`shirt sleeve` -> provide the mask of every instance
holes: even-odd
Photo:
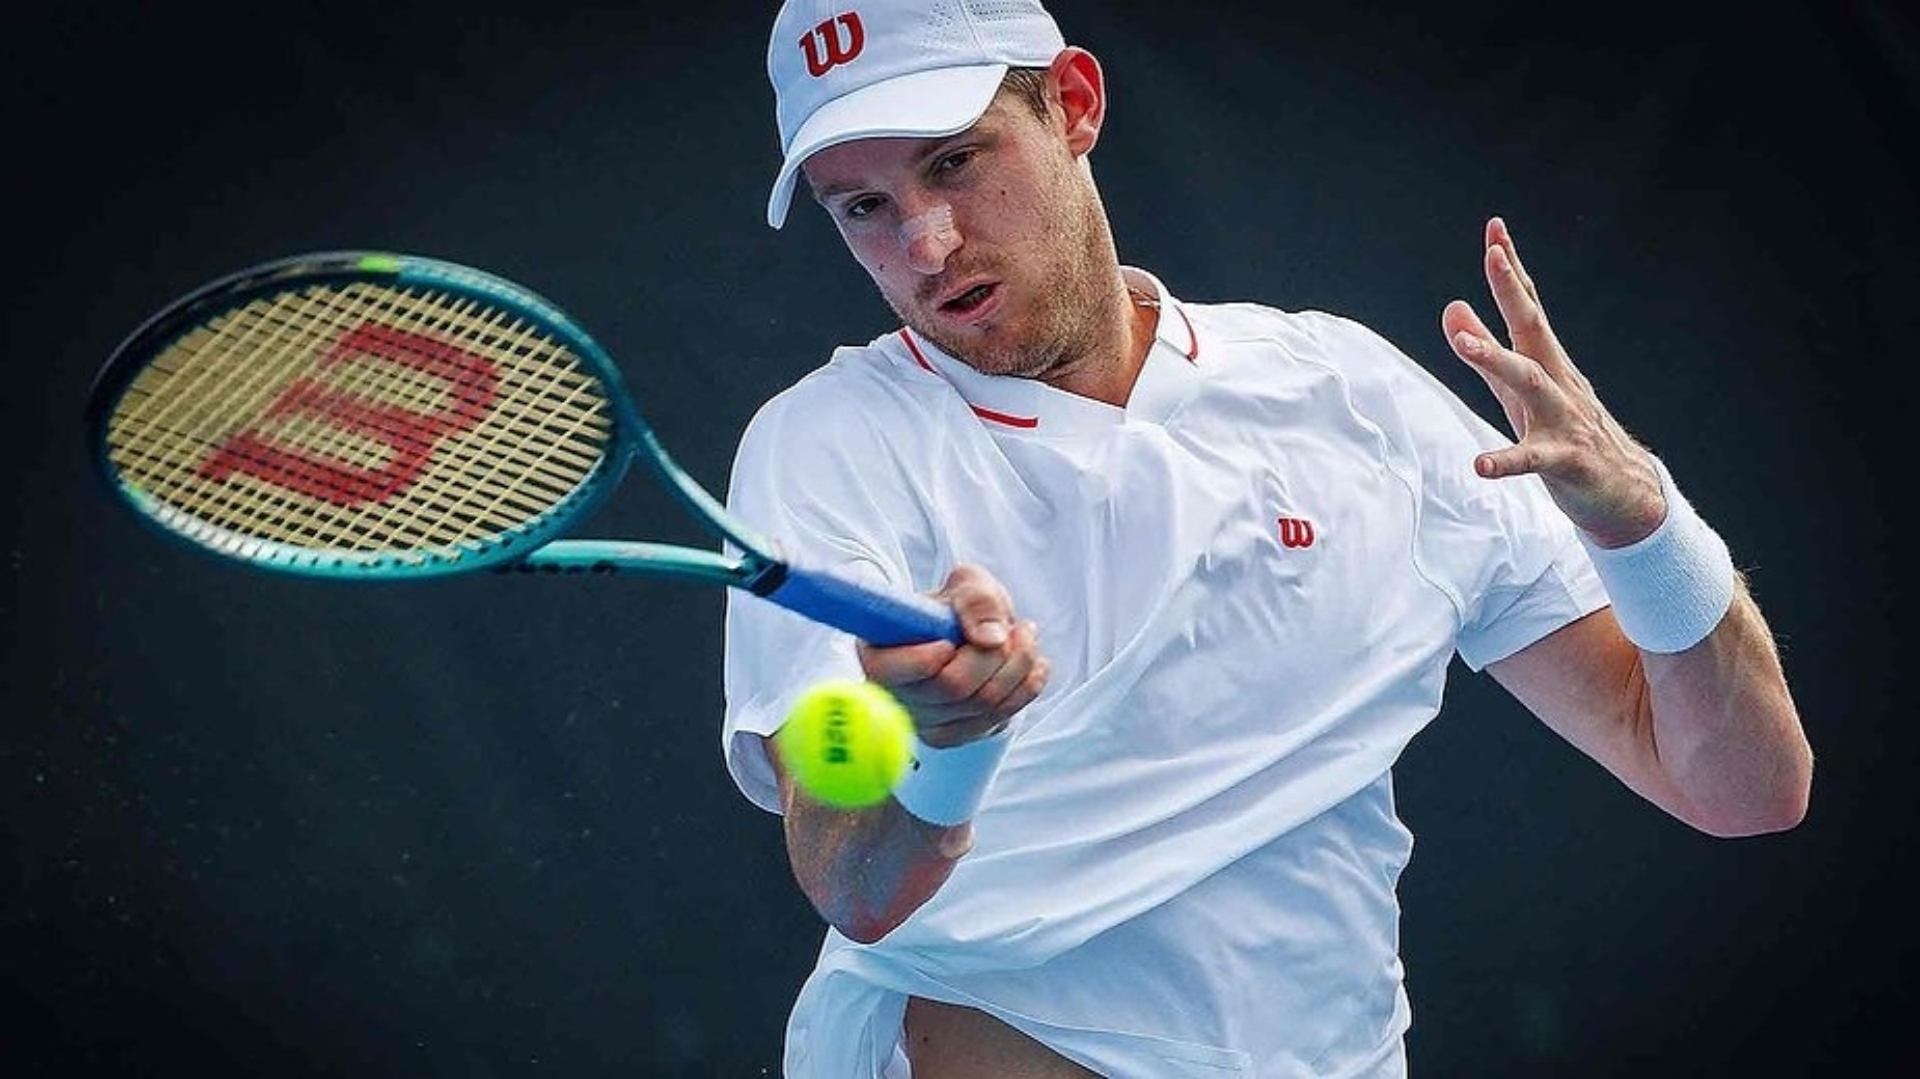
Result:
[[[790,562],[837,573],[878,588],[924,592],[933,586],[911,575],[909,549],[924,517],[911,488],[912,471],[890,462],[902,454],[892,435],[900,424],[883,419],[892,403],[873,400],[858,378],[828,370],[814,374],[764,405],[749,424],[736,452],[728,494],[728,508],[772,540]],[[723,685],[726,702],[722,739],[723,757],[738,787],[754,804],[778,813],[778,786],[761,740],[779,729],[795,695],[824,679],[860,676],[853,637],[746,593],[733,589],[728,595],[724,625]]]
[[[1462,622],[1455,650],[1469,668],[1477,671],[1607,604],[1605,593],[1573,526],[1536,475],[1486,479],[1472,470],[1478,453],[1514,444],[1511,437],[1478,415],[1458,394],[1392,343],[1358,323],[1330,316],[1322,331],[1345,338],[1362,357],[1366,372],[1354,378],[1355,393],[1372,398],[1362,409],[1380,423],[1393,463],[1419,490],[1419,510],[1414,557],[1422,575],[1452,598]]]

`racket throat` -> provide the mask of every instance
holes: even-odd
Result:
[[[770,598],[790,580],[787,564],[776,561],[767,563],[743,579],[744,589],[757,597]]]

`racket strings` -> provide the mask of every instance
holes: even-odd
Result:
[[[564,344],[510,312],[470,298],[437,291],[361,283],[343,286],[311,286],[257,299],[181,336],[138,375],[109,422],[109,446],[124,479],[164,506],[244,542],[281,544],[319,551],[357,550],[373,556],[458,557],[458,550],[506,541],[568,505],[606,462],[613,424],[604,386]]]
[[[317,304],[291,303],[285,294],[251,304],[247,309],[192,328],[142,372],[131,387],[109,426],[118,466],[137,486],[193,519],[209,521],[242,535],[310,546],[299,533],[316,534],[315,528],[302,529],[295,516],[273,510],[274,495],[266,487],[203,483],[196,475],[207,457],[236,425],[235,418],[264,414],[313,338]]]
[[[575,496],[589,476],[604,463],[611,423],[598,383],[580,376],[576,369],[552,362],[565,348],[518,319],[469,299],[435,296],[434,302],[452,304],[460,319],[496,347],[530,363],[514,368],[527,376],[508,381],[500,402],[502,413],[516,418],[516,422],[476,432],[476,437],[452,444],[447,453],[447,472],[462,477],[466,494],[446,507],[452,517],[515,524],[547,516]]]
[[[306,448],[319,460],[351,463],[344,475],[328,474],[322,481],[321,504],[303,508],[290,489],[281,486],[273,496],[283,518],[303,519],[292,511],[304,509],[314,537],[385,537],[375,547],[387,549],[442,545],[473,535],[486,535],[495,525],[481,516],[461,513],[458,495],[424,477],[410,498],[389,498],[390,489],[414,481],[413,460],[436,441],[434,417],[444,411],[451,386],[445,375],[390,361],[386,362],[334,362],[306,377],[330,405],[302,408],[277,434],[291,445]],[[421,349],[412,341],[443,341],[455,335],[450,325],[437,324],[422,305],[396,302],[401,298],[366,289],[343,293],[316,293],[306,311],[317,323],[303,328],[318,340],[333,340],[336,348],[367,349],[402,356]],[[368,327],[398,332],[369,334]],[[451,457],[452,444],[438,451]]]

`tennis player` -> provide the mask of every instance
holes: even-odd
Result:
[[[1445,342],[1493,388],[1508,432],[1480,418],[1427,371],[1374,331],[1332,313],[1185,301],[1147,270],[1121,265],[1090,164],[1109,104],[1103,67],[1029,0],[789,0],[776,16],[766,57],[784,152],[767,212],[777,228],[797,196],[818,204],[904,325],[843,349],[760,409],[739,444],[728,501],[804,560],[952,602],[967,642],[875,649],[763,602],[732,600],[727,621],[725,759],[745,796],[782,817],[794,876],[831,928],[789,1017],[784,1070],[796,1079],[1108,1076],[1114,1079],[1405,1075],[1410,1006],[1398,949],[1397,883],[1412,844],[1392,802],[1391,770],[1408,741],[1437,715],[1451,659],[1490,675],[1551,729],[1653,804],[1714,837],[1776,832],[1797,826],[1807,808],[1813,764],[1771,635],[1725,545],[1654,457],[1605,408],[1555,336],[1505,223],[1485,223],[1483,268],[1508,344],[1463,300],[1440,312]],[[862,675],[894,689],[920,729],[917,767],[882,806],[847,811],[815,804],[783,777],[767,744],[796,694],[822,678]]]

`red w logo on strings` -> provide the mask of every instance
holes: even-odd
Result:
[[[859,55],[864,46],[864,29],[857,12],[847,12],[823,21],[801,38],[799,43],[805,55],[808,72],[815,77],[825,76],[833,67],[850,62]],[[845,31],[844,38],[841,32],[842,27]]]
[[[320,360],[321,367],[338,370],[361,364],[394,364],[445,382],[445,395],[432,409],[415,409],[381,402],[304,377],[291,382],[267,407],[253,427],[234,434],[202,463],[200,475],[222,482],[236,472],[339,506],[382,502],[407,487],[428,465],[437,443],[450,435],[472,429],[487,415],[494,398],[499,374],[491,361],[442,340],[367,322],[341,336]],[[285,426],[290,420],[305,420],[386,446],[387,458],[381,467],[368,467],[332,457],[313,454],[271,439],[266,428]]]

